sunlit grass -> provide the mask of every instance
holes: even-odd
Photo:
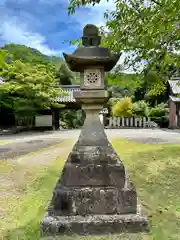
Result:
[[[0,140],[0,147],[2,145],[6,145],[7,144],[12,142],[8,140]]]
[[[85,237],[75,236],[71,237],[63,236],[57,239],[68,240],[72,239],[77,240],[94,240],[98,239],[105,240],[160,240],[176,240],[180,239],[180,182],[179,178],[180,170],[180,145],[151,145],[128,142],[120,139],[113,139],[112,143],[121,159],[124,163],[132,180],[136,186],[139,200],[143,206],[143,211],[148,215],[151,226],[151,232],[148,234],[143,233],[137,234],[112,235],[100,237],[84,236]],[[39,230],[39,226],[49,201],[52,196],[52,190],[59,176],[68,153],[67,153],[55,160],[52,159],[52,164],[49,166],[40,166],[30,169],[21,169],[14,165],[10,165],[8,170],[8,166],[4,167],[4,174],[8,175],[16,169],[17,173],[24,174],[26,180],[23,185],[21,181],[16,183],[17,193],[11,198],[7,198],[4,204],[8,210],[6,213],[7,217],[0,224],[2,239],[17,240],[36,240],[40,239]],[[57,238],[46,238],[49,239],[55,239]]]

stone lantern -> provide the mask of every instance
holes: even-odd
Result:
[[[86,113],[86,118],[78,140],[70,153],[66,162],[60,178],[55,187],[52,199],[44,219],[41,224],[41,232],[47,234],[73,233],[82,234],[96,234],[122,232],[134,232],[148,230],[148,222],[146,216],[141,216],[137,204],[137,196],[135,187],[130,181],[126,172],[124,166],[108,140],[99,118],[99,112],[110,97],[110,93],[105,90],[104,81],[104,73],[110,71],[118,61],[120,54],[113,54],[106,48],[100,46],[101,38],[97,27],[93,25],[87,25],[84,27],[82,41],[83,47],[78,48],[72,55],[64,54],[65,59],[70,69],[81,73],[81,91],[75,92],[75,96],[77,102],[81,103],[83,109]]]

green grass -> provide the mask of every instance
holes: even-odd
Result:
[[[0,140],[0,145],[4,145],[12,142],[8,140]]]
[[[135,184],[137,189],[138,197],[143,207],[143,211],[148,215],[151,226],[151,232],[148,234],[143,233],[139,234],[128,234],[97,237],[63,236],[57,239],[68,240],[72,239],[77,240],[94,240],[96,239],[107,240],[180,240],[180,177],[180,145],[150,145],[133,143],[129,143],[123,140],[118,139],[114,139],[112,143],[126,167],[132,180]],[[39,229],[39,224],[43,217],[45,209],[52,196],[52,191],[55,184],[63,167],[63,160],[66,159],[67,154],[51,162],[53,163],[48,167],[39,167],[31,169],[18,169],[19,172],[24,171],[26,176],[26,183],[18,186],[19,193],[11,199],[8,198],[5,203],[8,207],[7,218],[0,222],[1,239],[14,240],[40,240]],[[11,172],[13,168],[11,164]],[[6,174],[8,174],[6,169]]]

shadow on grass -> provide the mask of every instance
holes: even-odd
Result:
[[[180,146],[176,145],[160,145],[156,146],[122,142],[122,145],[117,142],[113,145],[122,159],[132,179],[136,186],[138,195],[146,213],[148,214],[152,227],[150,235],[144,234],[128,235],[124,237],[120,235],[103,237],[98,239],[105,240],[109,239],[114,240],[120,239],[139,240],[178,240],[180,235],[180,183],[179,179],[180,171]],[[15,218],[19,218],[20,226],[19,228],[10,229],[4,233],[4,237],[1,239],[13,240],[17,239],[24,240],[40,240],[40,222],[43,217],[44,211],[47,205],[48,199],[50,199],[52,194],[52,190],[56,182],[58,175],[56,170],[49,172],[48,173],[36,181],[33,186],[33,193],[28,195],[31,199],[27,200],[24,208],[24,212],[27,207],[27,211],[24,213],[26,216],[26,221],[21,221],[23,213]],[[66,240],[75,238],[66,236],[58,238]],[[82,239],[97,239],[92,237],[83,237]],[[32,198],[36,200],[37,205],[33,203]],[[49,239],[57,239],[55,238],[46,238]],[[34,214],[30,214],[32,210]],[[76,239],[81,239],[78,236]]]

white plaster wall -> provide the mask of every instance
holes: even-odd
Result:
[[[51,127],[52,125],[52,115],[43,115],[41,116],[36,116],[35,119],[35,127]]]

